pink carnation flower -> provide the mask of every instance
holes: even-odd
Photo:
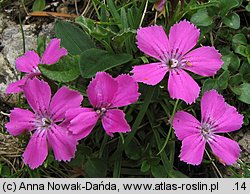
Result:
[[[178,139],[182,141],[182,147],[180,157],[181,160],[189,164],[195,165],[199,165],[201,163],[203,156],[206,142],[209,144],[213,152],[220,160],[224,164],[231,165],[236,162],[240,154],[240,148],[238,144],[234,141],[228,138],[216,134],[231,132],[240,129],[243,123],[243,116],[237,112],[236,108],[227,104],[224,100],[223,96],[219,95],[214,89],[205,93],[201,100],[201,114],[202,118],[201,123],[194,117],[190,114],[184,111],[180,111],[176,113],[173,122],[173,126],[176,135]]]
[[[139,49],[148,55],[155,58],[161,62],[157,62],[133,67],[132,73],[135,80],[150,85],[155,85],[162,80],[167,72],[169,71],[168,88],[171,98],[181,99],[190,104],[194,102],[199,95],[200,89],[198,85],[189,74],[187,74],[185,70],[204,76],[212,76],[220,69],[223,63],[221,59],[221,56],[217,50],[213,47],[204,46],[190,51],[197,43],[200,33],[198,29],[192,24],[187,21],[181,21],[170,28],[169,39],[161,26],[154,26],[142,28],[139,29],[137,35],[137,44]]]
[[[36,77],[32,79],[28,79],[23,87],[24,94],[30,106],[33,110],[33,112],[23,109],[15,108],[11,111],[10,120],[6,125],[6,127],[9,133],[15,136],[22,134],[22,133],[34,131],[34,132],[29,142],[23,155],[24,161],[32,169],[36,168],[44,162],[48,154],[49,147],[52,147],[56,160],[68,161],[74,157],[75,149],[76,151],[77,140],[68,132],[66,127],[60,124],[64,119],[66,110],[73,108],[79,107],[83,98],[80,93],[69,89],[65,87],[60,88],[51,99],[51,90],[49,86],[46,82],[38,80]]]
[[[23,91],[23,87],[27,79],[33,78],[33,77],[41,75],[41,73],[37,66],[40,64],[45,64],[50,65],[56,63],[63,56],[67,55],[67,50],[64,48],[60,48],[60,40],[55,38],[50,41],[50,42],[45,51],[41,59],[40,58],[38,54],[34,51],[28,51],[22,56],[17,58],[16,61],[16,69],[21,72],[24,72],[25,74],[24,78],[13,83],[9,84],[6,90],[6,94],[11,94],[18,93]]]
[[[113,133],[117,132],[121,132],[123,133],[128,132],[131,130],[129,125],[125,119],[125,113],[121,110],[118,109],[118,107],[126,106],[133,103],[137,101],[140,94],[138,91],[138,84],[134,81],[132,77],[127,75],[120,75],[116,78],[111,77],[110,75],[104,72],[99,72],[89,85],[87,89],[87,94],[90,102],[93,108],[82,108],[74,109],[67,111],[66,115],[67,119],[65,122],[70,122],[68,127],[71,132],[76,136],[78,140],[83,138],[87,136],[92,130],[96,124],[99,118],[102,123],[104,129],[109,136],[113,136]]]

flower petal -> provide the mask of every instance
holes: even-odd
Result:
[[[57,122],[61,120],[65,117],[65,112],[71,108],[75,108],[80,107],[83,97],[80,92],[75,91],[68,88],[64,86],[59,89],[52,98],[50,105],[50,111],[51,115],[55,122]]]
[[[136,36],[138,48],[143,52],[146,54],[159,60],[161,60],[164,55],[168,52],[169,48],[169,44],[167,36],[162,26],[152,26],[148,27],[140,28],[137,32],[137,36]]]
[[[198,165],[201,163],[204,153],[206,141],[205,140],[202,136],[201,134],[194,134],[192,135],[187,137],[182,141],[182,145],[180,157],[180,160],[186,162],[187,164]]]
[[[115,80],[118,84],[118,88],[117,92],[114,94],[114,98],[111,107],[117,107],[126,106],[133,103],[137,101],[140,95],[140,94],[138,91],[138,85],[137,83],[131,76],[127,75],[119,75]]]
[[[163,63],[149,63],[151,64],[147,64],[138,66],[134,66],[132,71],[133,75],[132,77],[138,82],[142,82],[149,85],[155,85],[159,83],[164,77],[168,70],[167,66],[162,64]]]
[[[98,120],[99,116],[93,109],[82,108],[80,113],[73,118],[72,118],[68,127],[69,131],[71,131],[75,138],[76,137],[78,141],[79,140],[84,138],[90,134],[96,124],[97,120]],[[72,113],[68,112],[66,113],[72,115]]]
[[[7,129],[8,132],[12,135],[16,136],[29,131],[33,130],[35,126],[34,124],[35,116],[31,111],[23,109],[17,108],[13,108],[15,109],[11,110],[10,117],[10,121],[5,125]]]
[[[66,128],[61,127],[57,125],[53,125],[55,126],[51,126],[50,130],[48,130],[48,141],[53,150],[55,157],[56,160],[61,161],[61,160],[66,161],[70,161],[73,157],[74,159],[76,149],[77,141],[67,130]]]
[[[41,81],[36,78],[32,78],[34,79],[28,79],[26,82],[26,83],[23,88],[24,92],[24,94],[29,104],[36,113],[47,113],[50,101],[51,95],[51,90],[48,84],[42,80]]]
[[[239,157],[240,155],[240,151],[241,151],[238,143],[228,138],[221,136],[217,135],[213,135],[213,138],[210,140],[208,142],[214,154],[221,160],[223,164],[231,165],[234,164]]]
[[[24,78],[17,81],[9,84],[6,89],[6,94],[15,94],[23,91],[23,87],[27,79],[27,77],[24,77]]]
[[[175,55],[176,54],[181,55],[181,56],[185,54],[193,48],[197,43],[198,39],[200,35],[199,29],[197,29],[195,25],[189,22],[184,20],[174,25],[170,28],[169,38],[169,42],[171,51],[171,53]]]
[[[102,120],[102,124],[107,134],[112,137],[114,132],[121,132],[123,133],[132,131],[129,125],[125,119],[125,114],[122,110],[114,109],[109,109],[111,110],[107,110],[107,111],[103,117]]]
[[[178,69],[179,70],[176,69],[172,70],[170,72],[168,83],[168,88],[170,95],[171,98],[181,99],[185,101],[188,104],[194,103],[197,97],[198,97],[200,92],[200,88],[196,82],[195,82],[191,76],[187,74],[184,70]]]
[[[68,53],[66,49],[64,48],[60,48],[60,39],[59,39],[53,38],[55,39],[52,39],[45,50],[45,51],[43,55],[42,60],[41,59],[42,64],[46,64],[50,65],[55,63],[59,61],[60,58],[67,55]]]
[[[32,136],[26,148],[24,154],[23,152],[24,163],[28,165],[31,169],[34,169],[38,167],[43,164],[48,154],[48,150],[49,148],[46,137],[47,137],[47,131],[45,130],[37,130]]]
[[[117,91],[118,87],[118,83],[116,82],[114,78],[113,78],[108,74],[104,72],[98,72],[95,77],[90,83],[87,89],[87,93],[89,100],[93,107],[98,108],[110,106],[112,102],[114,95]]]
[[[214,132],[217,133],[222,133],[234,131],[240,129],[243,123],[243,115],[239,114],[236,109],[236,108],[227,104],[224,100],[223,96],[219,94],[218,94],[216,90],[210,90],[212,91],[205,92],[201,100],[201,104],[202,122],[212,124],[214,128]]]
[[[28,51],[22,56],[17,58],[16,61],[16,66],[17,70],[22,72],[31,73],[37,70],[38,70],[38,66],[40,62],[40,58],[38,54],[34,51]]]
[[[188,64],[184,67],[185,69],[197,74],[204,76],[212,76],[216,74],[216,73],[221,67],[223,63],[223,62],[221,59],[221,54],[213,47],[204,46],[196,49],[190,52],[183,57],[183,61],[184,59]]]
[[[201,132],[200,130],[201,126],[200,122],[193,116],[190,114],[184,111],[178,111],[175,115],[173,121],[173,127],[175,131],[175,133],[179,140],[182,140],[187,137],[194,134],[200,134]]]

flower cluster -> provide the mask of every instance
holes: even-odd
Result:
[[[213,76],[222,66],[221,54],[213,47],[204,46],[199,48],[193,49],[199,38],[200,32],[195,26],[187,21],[182,21],[172,26],[168,37],[162,26],[152,26],[139,29],[136,37],[138,47],[142,52],[160,61],[133,67],[132,76],[123,74],[115,78],[104,72],[98,72],[89,84],[86,91],[91,107],[81,107],[83,97],[80,92],[72,90],[67,87],[62,87],[51,97],[51,90],[49,85],[40,78],[39,64],[51,65],[67,54],[67,50],[60,47],[60,40],[56,39],[51,40],[42,57],[33,51],[28,51],[22,56],[16,59],[16,70],[26,73],[23,79],[9,85],[6,94],[22,92],[33,111],[19,108],[15,108],[11,111],[10,120],[6,125],[8,132],[15,136],[28,132],[32,133],[31,138],[23,155],[24,161],[32,169],[39,167],[45,160],[48,154],[48,149],[52,149],[56,160],[69,161],[74,157],[78,141],[89,135],[99,119],[105,131],[111,138],[115,132],[125,133],[132,130],[125,118],[125,113],[119,108],[137,102],[140,95],[137,82],[142,82],[149,85],[155,85],[162,81],[168,71],[169,72],[168,85],[168,90],[171,98],[184,100],[188,105],[196,101],[200,92],[200,87],[186,71],[189,71],[202,76]],[[180,159],[190,164],[196,165],[200,164],[202,160],[206,142],[209,144],[214,154],[219,158],[222,163],[229,165],[235,163],[240,153],[239,145],[234,141],[222,136],[217,135],[217,133],[226,133],[240,129],[243,122],[243,116],[237,112],[235,108],[225,103],[224,98],[214,90],[205,93],[201,100],[201,112],[202,118],[201,122],[185,111],[177,112],[173,120],[173,128],[178,139],[182,141]]]

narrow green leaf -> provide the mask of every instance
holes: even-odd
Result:
[[[33,13],[35,11],[43,11],[46,5],[46,1],[44,0],[35,0],[33,4],[32,9]]]
[[[89,49],[81,54],[80,59],[80,69],[82,77],[86,78],[90,78],[94,76],[97,72],[101,71],[105,71],[112,68],[128,62],[132,59],[132,56],[127,54],[112,54],[107,52],[107,51],[99,49]]]
[[[71,23],[63,21],[57,21],[55,25],[55,29],[56,37],[61,39],[61,43],[63,47],[65,47],[68,51],[70,53],[73,55],[78,55],[85,51],[85,50],[96,47],[92,41],[86,33],[75,25]]]
[[[52,80],[54,80],[60,82],[67,82],[75,80],[80,74],[79,67],[79,57],[75,56],[76,57],[67,56],[63,58],[57,63],[52,65],[39,65],[39,68],[43,75],[47,77]]]

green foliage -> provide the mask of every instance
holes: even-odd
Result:
[[[182,19],[186,19],[197,25],[201,34],[198,44],[209,46],[213,45],[222,54],[223,66],[213,77],[203,77],[191,74],[201,87],[201,95],[206,91],[215,89],[225,96],[227,102],[237,108],[245,117],[244,124],[249,126],[250,112],[250,62],[249,25],[248,21],[250,8],[247,1],[235,0],[185,1],[183,6],[178,0],[175,7],[168,1],[164,15],[160,15],[151,9],[155,1],[149,1],[146,8],[146,1],[122,1],[108,0],[104,3],[98,0],[90,1],[91,12],[82,16],[77,17],[74,22],[69,22],[58,20],[55,25],[55,36],[61,39],[61,43],[68,51],[70,55],[61,59],[56,65],[38,65],[44,77],[56,81],[57,84],[64,83],[73,88],[80,91],[85,95],[85,91],[92,77],[99,71],[108,71],[114,76],[131,71],[132,66],[155,61],[138,50],[135,37],[137,29],[142,26],[161,25],[168,31],[172,25]],[[171,127],[172,115],[176,110],[186,110],[200,118],[200,97],[196,103],[189,106],[182,102],[177,103],[168,96],[166,77],[161,83],[153,87],[140,84],[140,91],[141,95],[139,100],[136,104],[123,108],[132,129],[130,133],[121,136],[117,134],[112,138],[108,137],[99,122],[89,136],[85,138],[79,143],[75,158],[66,166],[79,177],[170,177],[174,178],[185,177],[210,176],[202,170],[213,168],[211,160],[205,155],[203,164],[197,173],[197,167],[188,166],[179,161],[180,143],[176,138]],[[60,163],[54,161],[50,153],[43,167],[36,171],[25,169],[12,176],[28,176],[32,177],[47,176],[46,169],[53,171],[53,176],[72,176],[72,173],[65,173]],[[234,172],[234,168],[228,168],[236,177],[249,177],[249,167],[241,163],[243,174]],[[39,37],[37,51],[41,57],[45,47],[46,37]],[[0,173],[2,177],[10,176],[10,168],[6,165],[0,165]],[[161,153],[160,151],[167,138],[166,148]],[[228,167],[216,164],[223,171]],[[88,107],[90,103],[84,99],[84,106]],[[213,170],[211,176],[217,177]]]
[[[39,68],[43,75],[47,77],[52,80],[60,82],[69,82],[74,80],[80,75],[79,66],[79,57],[77,56],[66,56],[57,63],[52,65],[39,65]]]
[[[33,13],[35,11],[43,11],[46,5],[46,1],[44,0],[35,0],[33,4],[32,9]]]
[[[116,54],[110,53],[107,51],[99,49],[90,49],[80,54],[80,69],[82,77],[86,78],[90,78],[94,76],[97,72],[101,71],[105,71],[117,66],[124,64],[128,62],[132,59],[132,56],[128,54]]]
[[[87,34],[75,25],[68,22],[62,21],[57,21],[55,25],[55,27],[56,37],[61,39],[61,42],[62,46],[66,48],[70,54],[75,55],[79,55],[86,50],[95,47],[94,44]]]

